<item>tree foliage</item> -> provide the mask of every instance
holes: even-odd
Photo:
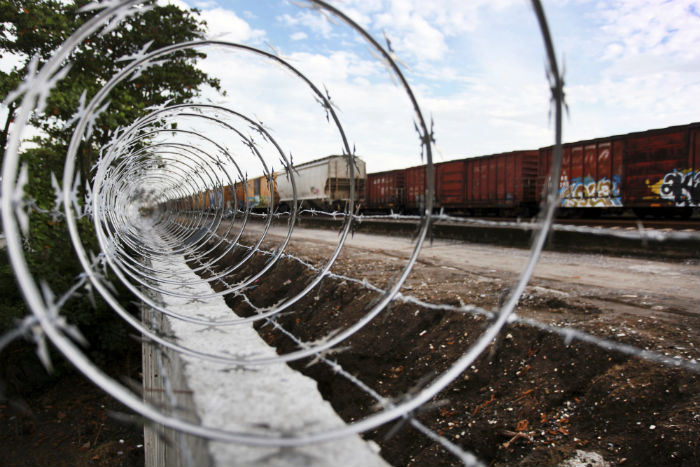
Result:
[[[70,129],[65,129],[63,123],[71,118],[78,107],[83,92],[90,98],[127,63],[118,59],[135,54],[151,41],[150,50],[201,38],[205,24],[197,18],[197,10],[184,11],[173,5],[152,8],[126,18],[119,27],[103,35],[95,34],[78,46],[69,58],[70,70],[67,78],[60,81],[49,97],[45,113],[33,117],[32,124],[42,129],[53,143],[66,143],[70,137]],[[190,49],[168,55],[166,60],[141,72],[137,78],[124,81],[111,92],[109,108],[100,117],[95,126],[94,146],[99,147],[106,143],[111,132],[118,126],[128,124],[143,113],[146,107],[161,104],[169,100],[175,103],[184,102],[199,94],[202,85],[208,85],[218,89],[220,84],[195,66],[196,59],[204,58],[205,54]],[[22,65],[7,73],[0,74],[0,99],[4,99],[8,92],[18,84],[19,78],[25,74],[30,58],[36,55],[41,63],[45,62],[66,38],[92,16],[92,12],[77,12],[88,1],[84,0],[66,4],[55,0],[3,0],[1,13],[12,26],[6,27],[0,39],[0,53],[10,53],[25,57]]]
[[[66,151],[73,130],[65,126],[79,107],[81,96],[85,93],[88,102],[127,62],[117,59],[137,53],[152,40],[149,51],[173,44],[202,38],[206,24],[199,19],[197,10],[184,11],[173,5],[155,6],[151,8],[142,8],[140,13],[128,17],[117,27],[103,35],[94,34],[75,49],[67,61],[71,65],[68,75],[50,92],[44,112],[33,114],[29,124],[41,130],[41,136],[34,138],[33,144],[20,155],[22,162],[28,165],[30,179],[25,190],[27,195],[38,208],[51,211],[55,206],[55,191],[51,181],[51,172],[61,179]],[[117,127],[128,124],[143,114],[147,107],[168,102],[177,103],[186,102],[201,93],[204,85],[219,89],[219,83],[196,66],[197,61],[206,55],[192,49],[171,54],[157,64],[142,71],[139,76],[122,81],[109,95],[109,105],[96,120],[91,140],[82,142],[78,157],[82,187],[90,178],[89,170],[95,162],[100,147],[107,142]],[[0,0],[0,56],[20,57],[18,65],[8,72],[0,72],[0,102],[15,88],[26,74],[31,57],[37,57],[40,67],[74,31],[92,17],[94,11],[78,12],[88,1],[67,2],[56,0]],[[35,212],[30,218],[31,232],[26,244],[25,258],[35,276],[47,281],[51,288],[59,293],[68,289],[82,270],[72,249],[63,220]],[[85,333],[104,325],[112,326],[116,320],[103,303],[94,310],[84,294],[65,305],[70,313],[69,320],[81,326]],[[79,226],[85,250],[99,252],[90,219],[80,219]],[[8,103],[6,120],[1,127],[0,146],[4,159],[4,149],[17,105],[16,101]],[[7,324],[9,314],[16,314],[19,305],[6,303],[0,311],[4,316],[0,324]],[[12,279],[8,268],[2,267],[0,280],[6,285]],[[113,328],[102,335],[123,335],[123,331]],[[124,290],[119,290],[122,300],[127,304],[131,298]]]

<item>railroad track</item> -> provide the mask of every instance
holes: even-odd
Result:
[[[638,229],[640,225],[644,228],[657,229],[668,229],[678,231],[696,231],[700,230],[700,219],[683,220],[677,219],[652,219],[612,218],[604,218],[602,219],[557,219],[555,223],[567,225],[578,225],[596,227],[621,228]]]
[[[698,221],[674,220],[600,219],[558,219],[556,223],[564,227],[568,226],[590,228],[583,231],[556,229],[552,232],[546,248],[550,250],[621,256],[686,260],[700,257],[700,244],[697,237],[679,240],[649,241],[638,238],[623,238],[614,234],[640,230],[640,225],[647,234],[682,232],[697,234],[700,226]],[[496,244],[510,247],[529,248],[532,229],[523,219],[487,218],[475,218],[463,219],[450,218],[445,220],[440,219],[435,221],[432,228],[433,238],[452,239],[478,243]],[[354,231],[358,232],[405,236],[410,236],[415,233],[418,222],[418,217],[382,218],[366,217],[355,223]],[[302,227],[338,229],[345,218],[340,214],[335,217],[326,215],[304,215],[297,220]]]
[[[618,218],[586,219],[556,218],[555,224],[594,227],[601,227],[615,229],[639,230],[640,226],[645,229],[653,229],[665,231],[700,231],[700,219],[652,219]],[[436,220],[436,223],[447,224],[488,224],[493,225],[502,224],[506,226],[515,223],[526,223],[529,222],[521,218],[481,217],[464,217],[464,222],[448,220]],[[383,223],[387,222],[404,223],[416,223],[418,217],[402,216],[395,219],[387,218],[375,218],[369,216],[362,218],[362,223]],[[342,222],[343,218],[340,214],[336,217],[310,214],[305,214],[300,216],[301,221],[312,220],[325,220],[329,222]]]

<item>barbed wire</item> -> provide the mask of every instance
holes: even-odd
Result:
[[[343,377],[359,389],[372,397],[381,407],[395,407],[391,400],[382,396],[359,378],[344,369],[337,361],[329,359],[325,353],[318,353],[308,365],[318,362],[322,362],[331,369],[333,373]],[[451,442],[426,426],[409,413],[404,416],[417,430],[440,445],[460,460],[466,466],[480,466],[484,465],[471,453],[466,452],[460,447]],[[300,347],[308,347],[308,343],[302,341],[293,333],[284,328],[275,318],[266,317],[265,321],[270,324]],[[245,294],[241,294],[246,304],[258,314],[263,314],[263,310],[256,306],[252,302]],[[344,279],[355,282],[356,279],[330,274],[327,276],[336,279]],[[313,269],[313,267],[299,258],[289,255],[284,255],[288,258],[296,260]],[[358,281],[374,291],[381,291],[382,289],[372,286],[362,281]],[[225,287],[229,284],[219,278],[219,283]],[[209,272],[214,273],[209,267]]]
[[[68,75],[70,55],[93,35],[108,33],[127,18],[146,11],[140,0],[93,2],[81,10],[96,12],[39,68],[37,58],[31,62],[26,80],[4,102],[20,102],[3,160],[1,209],[8,254],[21,291],[32,313],[0,340],[0,350],[13,340],[27,335],[36,345],[40,360],[49,368],[47,340],[94,383],[141,416],[177,431],[213,440],[267,447],[292,447],[327,441],[371,430],[393,420],[404,420],[467,465],[482,465],[475,456],[417,420],[414,415],[466,371],[502,333],[507,325],[517,323],[560,336],[567,345],[574,340],[660,364],[700,374],[699,362],[669,356],[602,338],[573,328],[557,326],[518,316],[515,311],[552,230],[657,242],[699,240],[698,232],[665,232],[640,228],[630,231],[554,224],[555,212],[560,201],[557,185],[549,185],[536,219],[529,222],[493,221],[458,217],[434,211],[434,124],[428,123],[386,37],[386,47],[341,10],[323,0],[308,0],[304,5],[348,28],[366,45],[385,68],[410,105],[421,158],[426,168],[426,197],[420,215],[367,215],[353,209],[359,197],[357,184],[349,183],[344,211],[321,211],[299,204],[302,176],[290,153],[258,117],[237,109],[207,101],[154,106],[129,125],[113,129],[108,143],[100,147],[89,180],[81,180],[79,149],[92,143],[98,117],[108,110],[110,95],[117,86],[140,75],[147,68],[169,60],[180,52],[220,50],[249,57],[284,71],[286,77],[309,92],[341,146],[340,166],[351,182],[364,170],[351,145],[328,88],[316,83],[286,56],[244,44],[212,39],[195,40],[150,50],[151,42],[136,53],[117,59],[125,65],[92,96],[82,93],[77,110],[65,126],[73,128],[60,183],[55,173],[42,174],[53,188],[53,206],[43,205],[32,197],[27,165],[21,159],[21,141],[30,127],[30,116],[42,111],[53,88]],[[380,410],[344,426],[330,429],[313,426],[301,433],[237,426],[228,430],[207,426],[143,400],[141,396],[108,376],[79,346],[86,340],[67,319],[64,307],[69,299],[96,292],[149,345],[155,346],[157,371],[163,374],[169,405],[177,404],[163,360],[165,351],[223,365],[246,366],[280,364],[306,359],[321,362],[379,402]],[[479,336],[449,367],[396,398],[386,398],[331,358],[357,332],[376,320],[394,302],[408,303],[436,312],[471,314],[485,318],[486,324]],[[527,262],[496,310],[468,304],[450,305],[428,302],[401,292],[436,222],[513,228],[534,233]],[[368,220],[413,221],[417,226],[412,249],[402,268],[383,287],[331,271],[356,225]],[[293,341],[297,350],[264,357],[221,349],[216,354],[179,344],[177,337],[149,321],[136,318],[124,305],[112,277],[155,315],[204,327],[245,326],[266,322]],[[358,320],[339,330],[307,343],[285,328],[278,320],[329,279],[354,283],[376,295]],[[64,225],[83,271],[57,300],[44,278],[33,276],[27,260],[33,219],[43,216]],[[319,266],[287,252],[300,215],[325,216],[342,221],[336,246]],[[561,138],[564,85],[540,0],[531,0],[547,55],[547,72],[555,132],[551,176],[557,181],[562,159]],[[295,261],[313,274],[301,289],[269,306],[257,306],[247,293],[283,260]],[[238,298],[255,313],[247,317],[213,318],[167,306],[168,297],[188,301],[192,306],[225,296]],[[291,199],[289,212],[279,212],[273,198],[264,214],[251,211],[251,181],[274,191],[275,179],[289,183]],[[244,234],[252,218],[263,222],[257,239],[249,243]],[[286,233],[280,237],[269,235],[273,220],[286,223]],[[255,163],[263,177],[249,179],[244,161]],[[101,248],[98,254],[86,252],[87,234]],[[226,137],[214,137],[196,125],[210,125]],[[95,236],[78,227],[82,220],[91,220]],[[252,272],[252,260],[260,254],[267,259]],[[193,464],[191,452],[183,451],[187,463]],[[238,258],[230,264],[223,265],[228,257]],[[263,247],[264,242],[275,243],[274,248]]]
[[[614,237],[632,240],[660,242],[675,241],[700,241],[700,233],[695,229],[690,229],[683,231],[645,227],[643,220],[638,220],[635,227],[622,230],[618,227],[613,227],[578,225],[555,223],[550,227],[550,231],[571,232],[589,235]],[[470,225],[480,227],[492,227],[530,231],[536,231],[542,229],[542,225],[539,219],[535,218],[527,220],[521,219],[514,221],[502,219],[482,219],[451,215],[441,211],[430,215],[432,225],[441,221],[447,223]],[[417,215],[412,215],[399,212],[386,214],[358,214],[339,211],[327,211],[311,208],[307,208],[298,210],[298,220],[302,215],[311,216],[328,217],[334,220],[344,220],[350,218],[359,224],[365,221],[387,220],[411,223],[420,223],[423,217]],[[267,219],[271,217],[276,219],[289,218],[290,212],[281,212],[267,213],[253,212],[248,214],[252,218]],[[234,210],[230,210],[225,216],[232,216]],[[238,211],[242,213],[247,211]]]
[[[522,324],[560,336],[567,346],[575,340],[592,344],[603,349],[617,352],[644,360],[675,368],[679,368],[696,373],[700,373],[700,363],[693,359],[686,360],[679,356],[668,356],[660,353],[613,341],[569,327],[544,323],[533,319],[526,318],[513,313],[509,322]],[[495,316],[494,312],[478,306],[467,304],[457,306],[448,304],[432,303],[404,293],[398,293],[394,299],[404,303],[410,303],[432,311],[463,313],[478,315],[492,320]],[[324,276],[330,279],[353,283],[373,292],[382,293],[383,289],[373,284],[366,279],[360,279],[330,272]],[[282,258],[292,260],[315,272],[319,272],[317,268],[300,257],[285,252]],[[263,255],[271,256],[274,252],[256,249],[257,252]],[[257,313],[263,314],[263,310],[246,301]],[[241,244],[243,248],[252,248]],[[223,282],[228,288],[228,283]]]

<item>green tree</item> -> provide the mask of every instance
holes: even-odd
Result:
[[[151,41],[149,51],[168,45],[200,38],[206,24],[197,18],[198,10],[184,11],[173,5],[156,7],[126,18],[119,27],[104,35],[94,35],[77,47],[70,57],[71,68],[67,77],[60,81],[49,97],[45,112],[34,117],[30,123],[44,131],[47,135],[40,143],[48,139],[52,145],[69,142],[71,131],[63,125],[76,111],[83,91],[90,99],[125,63],[117,59],[137,53]],[[169,55],[167,60],[142,72],[138,78],[122,82],[110,93],[110,106],[96,121],[91,147],[83,148],[82,175],[86,175],[84,168],[92,165],[96,156],[96,150],[107,142],[110,132],[119,126],[128,124],[141,115],[146,107],[160,104],[169,100],[175,103],[184,102],[199,94],[203,84],[219,89],[219,83],[195,66],[195,61],[206,56],[192,49]],[[0,54],[8,52],[26,57],[22,64],[9,72],[0,74],[0,99],[4,99],[8,92],[16,86],[24,75],[31,57],[38,56],[41,64],[47,60],[58,46],[91,16],[92,12],[77,12],[88,0],[81,0],[67,4],[54,0],[2,0],[0,15],[8,19],[0,41]],[[9,123],[12,119],[16,103],[11,103],[0,142],[5,147]]]
[[[51,54],[70,34],[72,27],[71,22],[67,16],[61,13],[64,9],[64,5],[56,0],[32,0],[28,1],[8,0],[1,0],[0,5],[0,18],[4,18],[0,24],[0,58],[9,54],[19,55],[23,59],[22,63],[8,72],[0,72],[0,101],[4,101],[5,97],[20,84],[27,71],[27,66],[31,57],[37,56],[41,63],[45,62]],[[9,102],[8,107],[8,114],[5,120],[0,138],[0,147],[4,150],[10,125],[13,119],[18,102]]]
[[[65,125],[79,107],[81,95],[85,93],[88,100],[127,62],[116,61],[122,57],[138,53],[152,40],[149,51],[175,43],[199,39],[207,26],[198,16],[198,10],[185,11],[173,5],[152,7],[127,18],[116,28],[103,35],[94,34],[71,53],[69,74],[50,92],[44,112],[32,116],[29,124],[42,130],[42,135],[34,139],[35,146],[24,151],[20,156],[29,169],[29,180],[25,192],[41,210],[51,210],[54,206],[54,189],[51,183],[52,171],[60,180],[67,147],[73,131]],[[90,141],[82,143],[78,159],[82,182],[89,180],[89,170],[96,160],[99,148],[105,144],[118,126],[129,124],[144,113],[146,108],[169,101],[176,103],[186,102],[199,94],[205,85],[219,90],[219,83],[195,66],[197,61],[206,55],[193,49],[170,54],[166,60],[146,69],[137,78],[123,81],[109,94],[110,106],[97,118]],[[71,3],[55,0],[0,0],[0,56],[8,53],[22,57],[21,63],[8,72],[0,72],[0,102],[20,83],[33,56],[38,57],[39,67],[48,60],[59,45],[92,16],[95,12],[78,12],[89,1],[79,0]],[[64,221],[35,211],[30,218],[30,232],[25,257],[35,276],[47,281],[51,288],[59,293],[68,289],[82,270],[72,250]],[[87,335],[99,328],[102,335],[124,336],[124,332],[112,327],[118,321],[103,303],[95,310],[84,296],[70,300],[65,307],[70,310],[69,321],[79,325]],[[90,220],[80,219],[79,226],[86,251],[99,251]],[[0,126],[0,140],[2,157],[18,102],[9,102],[6,119]],[[19,305],[7,304],[2,309],[2,313],[18,314]],[[5,284],[14,280],[4,266],[0,280]],[[123,289],[118,292],[125,305],[132,299]],[[7,323],[10,317],[4,316],[0,324]],[[114,331],[104,331],[105,324]],[[105,346],[110,347],[116,342],[107,342]]]

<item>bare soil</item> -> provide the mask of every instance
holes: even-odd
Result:
[[[124,414],[125,408],[67,365],[58,362],[59,371],[53,375],[48,375],[35,356],[35,349],[29,344],[15,343],[4,351],[0,363],[2,388],[0,402],[0,466],[144,466],[143,427],[137,423],[126,423],[113,415]],[[139,379],[140,351],[108,366],[110,373]]]
[[[510,325],[484,355],[433,402],[413,415],[436,432],[473,453],[490,465],[558,465],[578,450],[595,451],[613,465],[700,465],[700,404],[698,375],[634,358],[575,340],[568,344],[554,334],[520,324]],[[696,290],[673,299],[630,284],[629,291],[576,282],[571,288],[564,287],[559,279],[544,277],[531,282],[517,310],[518,314],[558,326],[568,326],[623,343],[687,359],[700,359]],[[489,320],[479,315],[431,310],[414,304],[395,302],[345,344],[346,348],[331,357],[384,397],[399,399],[417,388],[429,377],[448,368],[482,332]],[[496,307],[512,283],[514,271],[458,267],[429,259],[418,263],[401,292],[432,303],[453,304],[467,303],[490,309]],[[359,284],[343,280],[325,278],[322,283],[275,320],[306,343],[318,340],[361,319],[378,295]],[[417,431],[399,422],[365,434],[382,446],[382,454],[392,465],[460,465],[455,457]],[[322,364],[299,361],[292,366],[317,380],[322,394],[348,422],[378,410],[376,401]],[[295,259],[285,258],[245,292],[249,300],[258,307],[272,305],[303,290],[315,273]],[[405,258],[390,251],[347,247],[332,271],[384,286],[404,267]],[[317,241],[293,242],[287,251],[317,266],[325,261],[333,246]],[[255,328],[281,354],[298,348],[290,339],[261,321]],[[270,256],[259,254],[226,279],[231,284],[258,271]],[[237,315],[248,316],[255,313],[241,298],[228,295],[227,302]],[[218,270],[236,264],[243,254],[240,250],[220,260]],[[263,246],[271,251],[278,245],[266,241]],[[220,290],[226,288],[221,282],[212,284]]]

